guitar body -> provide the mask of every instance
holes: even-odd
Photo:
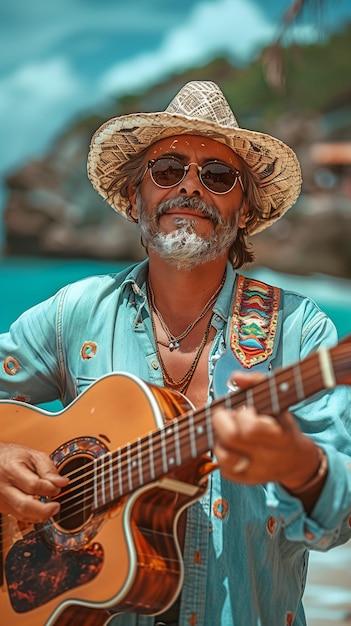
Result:
[[[181,511],[202,496],[206,487],[208,457],[199,458],[163,477],[140,487],[105,506],[92,506],[91,500],[84,506],[85,471],[93,463],[100,464],[110,450],[128,449],[129,444],[156,429],[163,429],[164,423],[192,408],[184,397],[168,390],[147,384],[128,374],[111,374],[96,382],[65,410],[54,414],[17,402],[0,402],[1,440],[41,449],[51,455],[62,474],[75,473],[84,491],[62,505],[58,516],[41,525],[26,525],[19,523],[11,516],[2,515],[2,551],[3,571],[0,598],[1,623],[13,626],[33,626],[104,625],[110,621],[111,613],[133,611],[145,614],[159,614],[174,602],[182,586],[183,566],[177,535],[177,522]],[[108,474],[98,494],[109,491]],[[133,461],[127,475],[128,481],[137,462]]]
[[[107,375],[93,384],[66,409],[54,415],[17,401],[0,401],[1,440],[5,442],[20,444],[45,451],[53,460],[60,473],[69,476],[69,482],[56,499],[61,503],[60,514],[42,524],[25,525],[9,515],[1,515],[0,570],[0,608],[1,624],[17,626],[103,626],[110,622],[114,613],[133,611],[153,615],[163,612],[175,601],[182,585],[183,565],[177,533],[177,523],[182,510],[202,496],[207,486],[207,476],[216,467],[206,453],[214,444],[211,412],[217,407],[254,406],[259,413],[279,417],[283,411],[322,390],[351,383],[351,336],[333,348],[322,348],[300,362],[279,370],[250,388],[227,393],[200,409],[194,410],[183,395],[165,388],[147,384],[131,374],[119,373]]]

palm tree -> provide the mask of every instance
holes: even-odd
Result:
[[[311,7],[316,15],[316,19],[320,18],[324,6],[328,0],[295,0],[289,3],[287,8],[283,16],[280,32],[276,40],[265,51],[263,58],[265,69],[266,80],[271,87],[276,90],[281,90],[284,88],[285,80],[283,46],[283,40],[292,24],[300,18],[305,10]]]

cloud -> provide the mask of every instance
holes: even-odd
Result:
[[[277,20],[272,18],[266,3],[256,0],[179,0],[175,3],[158,0],[129,0],[121,5],[113,0],[102,0],[97,5],[95,0],[61,0],[55,3],[44,0],[13,0],[4,6],[0,23],[0,35],[7,54],[0,57],[0,119],[2,140],[0,144],[0,173],[15,167],[23,161],[44,151],[52,140],[77,113],[87,111],[105,98],[144,88],[188,67],[199,65],[216,55],[229,55],[235,60],[248,61],[265,45],[277,36]],[[313,26],[294,28],[294,38],[303,32],[306,42],[315,31]]]
[[[7,168],[30,155],[38,155],[46,146],[56,132],[61,129],[67,118],[67,110],[74,114],[82,105],[83,94],[86,89],[77,76],[72,72],[69,62],[63,58],[55,58],[39,63],[29,63],[19,68],[16,72],[0,81],[0,91],[2,95],[0,103],[0,119],[7,121],[2,130],[1,154],[2,168],[6,164]]]
[[[184,20],[194,4],[200,0],[187,1],[184,7],[180,2],[161,11],[162,0],[129,0],[121,5],[113,0],[100,0],[98,8],[94,0],[61,0],[55,3],[44,0],[32,0],[29,6],[27,0],[14,0],[1,9],[0,36],[7,54],[0,57],[0,120],[2,140],[0,144],[0,176],[15,167],[28,158],[39,156],[68,121],[78,112],[87,110],[104,97],[96,81],[101,71],[113,63],[117,65],[137,50],[158,45],[161,35],[166,29]]]
[[[9,52],[0,56],[0,72],[18,67],[29,57],[35,60],[51,55],[68,41],[71,46],[89,38],[93,45],[95,40],[111,35],[115,37],[117,42],[126,35],[131,39],[138,39],[137,43],[138,47],[146,36],[158,38],[167,30],[185,19],[193,6],[202,0],[187,0],[185,7],[182,2],[164,4],[163,0],[129,0],[123,3],[112,0],[99,0],[99,2],[87,0],[30,0],[14,0],[1,6],[0,33],[3,49]],[[122,58],[130,52],[118,44],[115,50],[116,56]]]
[[[215,55],[228,54],[240,62],[249,61],[264,44],[272,40],[275,27],[259,7],[247,0],[219,0],[199,3],[195,6],[188,19],[179,26],[169,31],[158,49],[154,52],[138,55],[109,69],[102,78],[99,85],[101,92],[105,94],[125,92],[130,89],[141,88],[173,72],[182,70],[205,62]]]
[[[141,89],[166,77],[172,73],[181,71],[204,63],[219,55],[230,57],[237,63],[246,63],[251,61],[264,46],[274,41],[277,36],[277,23],[271,19],[270,14],[253,0],[210,0],[195,5],[187,20],[167,33],[156,51],[141,54],[112,66],[101,78],[98,88],[103,95],[115,94],[120,95],[131,90]],[[289,39],[304,43],[315,41],[318,35],[314,25],[303,24],[291,28]]]
[[[186,11],[181,6],[160,12],[160,0],[149,0],[147,5],[139,0],[131,0],[117,11],[115,4],[104,1],[100,10],[86,0],[61,0],[59,10],[57,4],[36,0],[32,8],[35,24],[32,28],[22,20],[30,19],[27,3],[22,0],[14,0],[15,8],[8,7],[8,13],[17,10],[16,38],[18,51],[10,61],[5,76],[0,74],[0,119],[4,120],[0,150],[0,171],[8,170],[30,157],[38,156],[55,136],[77,112],[87,110],[110,95],[123,91],[131,91],[159,81],[168,74],[202,62],[217,52],[229,52],[246,56],[257,43],[257,38],[268,38],[273,30],[268,21],[249,0],[214,0],[186,2]],[[84,66],[92,65],[95,50],[103,55],[102,66],[109,68],[101,75],[97,72],[88,76]],[[141,50],[146,49],[143,34],[154,34],[152,52],[132,54],[132,49]],[[111,32],[119,45],[102,46]],[[128,60],[124,42],[129,32],[131,41]],[[2,27],[9,46],[13,30]],[[14,16],[7,14],[7,23],[14,23]],[[90,36],[91,47],[82,54]],[[138,20],[131,16],[138,10]],[[108,4],[110,9],[108,20],[106,16]],[[80,50],[80,64],[76,61]],[[243,32],[243,24],[248,25]]]

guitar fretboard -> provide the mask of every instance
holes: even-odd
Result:
[[[93,509],[98,510],[118,501],[121,497],[155,481],[203,454],[213,448],[212,412],[221,406],[231,409],[244,405],[255,407],[258,413],[276,416],[279,420],[279,414],[296,404],[324,389],[334,387],[336,382],[330,351],[325,350],[309,356],[305,360],[285,369],[278,371],[250,389],[228,394],[214,402],[207,408],[191,411],[167,423],[161,428],[149,433],[124,447],[94,460],[93,483]]]

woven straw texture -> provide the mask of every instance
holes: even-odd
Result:
[[[240,128],[232,111],[222,92],[215,83],[208,81],[193,81],[186,84],[174,98],[164,112],[124,115],[105,122],[95,133],[92,138],[88,158],[88,175],[94,187],[115,210],[126,216],[128,201],[115,193],[114,198],[108,198],[107,190],[116,178],[121,164],[156,141],[165,137],[182,134],[198,134],[206,136],[226,144],[236,152],[259,177],[259,192],[262,199],[263,209],[260,221],[252,228],[251,234],[259,232],[281,217],[295,202],[301,190],[301,176],[300,165],[294,152],[283,142],[266,134]]]

